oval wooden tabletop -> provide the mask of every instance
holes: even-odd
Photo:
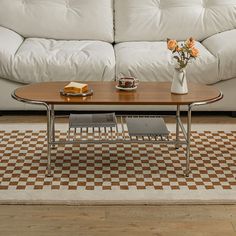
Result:
[[[69,83],[68,81],[65,82],[52,82],[32,83],[32,84],[23,86],[15,90],[14,94],[16,98],[22,99],[26,101],[30,101],[43,102],[49,104],[79,104],[84,105],[88,104],[99,105],[161,105],[187,105],[199,102],[204,102],[214,100],[221,99],[221,92],[212,86],[190,83],[188,85],[189,93],[185,95],[179,95],[171,94],[171,83],[167,82],[140,82],[136,91],[125,91],[117,90],[115,86],[116,82],[86,82],[94,92],[92,96],[84,97],[68,97],[60,95],[60,91],[65,85]]]

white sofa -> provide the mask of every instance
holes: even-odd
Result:
[[[10,95],[13,90],[23,84],[44,81],[73,80],[86,81],[90,80],[103,81],[114,80],[117,74],[136,76],[140,81],[171,81],[173,73],[170,54],[166,47],[166,38],[172,38],[182,41],[191,36],[197,40],[197,46],[200,50],[201,54],[199,58],[187,67],[187,77],[189,81],[197,82],[211,85],[221,89],[225,96],[221,102],[200,108],[207,110],[230,111],[236,111],[235,97],[236,79],[236,0],[0,0],[0,110],[14,110],[37,109],[36,107],[26,105],[12,100]],[[127,109],[152,110],[163,109],[163,107],[150,106],[150,107],[130,107]],[[94,109],[89,106],[82,109]]]

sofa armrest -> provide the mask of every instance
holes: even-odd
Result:
[[[0,26],[0,62],[4,64],[10,60],[13,57],[24,40],[24,38],[15,32],[8,29]]]
[[[236,29],[233,29],[233,30],[222,32],[214,35],[208,38],[201,43],[214,55],[218,58],[219,64],[219,76],[221,80],[225,80],[229,79],[234,78],[236,77],[236,59],[235,61],[236,53],[236,46],[235,42],[236,36]]]
[[[12,77],[12,70],[14,63],[14,58],[17,51],[21,45],[24,40],[24,38],[18,34],[13,31],[6,28],[0,26],[0,77],[7,79],[11,79]]]

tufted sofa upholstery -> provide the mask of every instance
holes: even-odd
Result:
[[[199,58],[187,67],[187,76],[189,81],[213,85],[224,91],[225,99],[217,105],[206,107],[210,110],[236,110],[236,106],[232,99],[235,93],[233,87],[236,83],[236,47],[234,42],[236,37],[236,0],[121,0],[0,0],[0,110],[23,109],[28,109],[20,104],[13,102],[10,98],[11,90],[26,83],[59,80],[78,80],[83,81],[90,80],[105,81],[114,80],[118,74],[135,76],[141,81],[171,81],[173,73],[173,67],[170,54],[166,47],[166,38],[173,38],[182,41],[191,36],[197,40],[196,47],[200,49],[201,54]],[[155,111],[158,107],[152,107]]]
[[[72,80],[79,79],[83,81],[88,80],[110,80],[114,78],[115,59],[113,47],[111,43],[114,41],[113,24],[113,5],[111,0],[11,0],[0,0],[0,44],[3,49],[0,52],[0,62],[2,66],[0,69],[0,77],[13,80],[22,83],[26,83],[57,80]]]
[[[236,67],[225,68],[228,62],[224,64],[220,63],[220,57],[216,50],[221,50],[229,45],[229,40],[233,39],[233,35],[236,27],[236,1],[234,0],[169,0],[115,0],[115,27],[116,31],[115,38],[116,43],[115,47],[116,59],[116,73],[127,74],[137,77],[141,80],[157,81],[155,80],[164,81],[171,80],[173,73],[173,66],[164,41],[168,38],[173,38],[180,41],[192,36],[198,41],[196,47],[201,51],[201,57],[192,64],[187,67],[188,81],[210,84],[216,83],[226,77],[229,79],[233,77],[227,75],[231,71],[236,77]],[[219,47],[220,48],[216,49],[210,41],[216,41],[216,39],[207,39],[215,36],[222,32],[225,36],[217,38]],[[228,55],[227,62],[232,59],[226,51],[221,53]],[[228,69],[230,70],[226,75],[224,71]],[[227,44],[223,45],[226,37]],[[223,73],[218,70],[219,66]]]
[[[133,41],[162,41],[171,36],[173,39],[182,40],[192,35],[196,40],[201,41],[217,33],[234,29],[236,26],[236,12],[235,14],[236,4],[235,0],[125,0],[115,0],[116,37],[115,38],[116,42]]]

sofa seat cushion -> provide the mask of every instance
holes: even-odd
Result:
[[[19,82],[26,83],[48,81],[79,80],[80,81],[93,80],[112,80],[115,76],[115,62],[114,51],[112,45],[108,43],[99,41],[59,41],[46,39],[30,38],[25,40],[16,53],[14,57],[11,61],[11,65],[4,69],[4,60],[2,71],[0,71],[0,78],[4,71],[8,72],[6,77]]]
[[[236,36],[236,30],[230,30],[232,31],[228,31],[217,34],[209,38],[202,42],[205,47],[213,54],[218,58],[219,62],[219,76],[221,80],[224,80],[236,77],[236,61],[235,57],[236,53],[236,46],[235,42]]]
[[[171,81],[173,76],[174,70],[173,60],[171,55],[171,51],[167,50],[166,42],[127,42],[115,45],[116,63],[116,71],[117,75],[123,74],[121,75],[133,76],[142,81]],[[213,55],[201,44],[197,41],[196,46],[200,51],[201,55],[195,60],[187,66],[187,77],[188,81],[194,82],[198,82],[206,84],[210,84],[214,83],[218,81],[218,65],[217,58]]]

